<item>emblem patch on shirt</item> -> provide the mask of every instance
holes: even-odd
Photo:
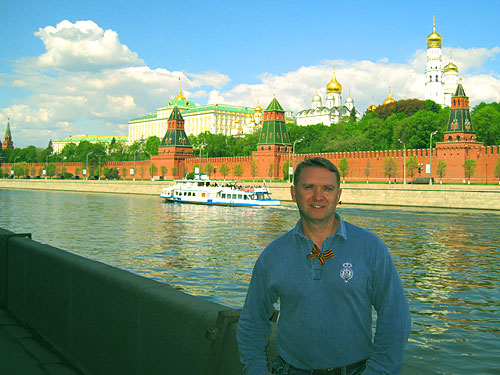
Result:
[[[340,273],[340,277],[347,283],[353,276],[352,264],[350,263],[343,263],[343,268]]]

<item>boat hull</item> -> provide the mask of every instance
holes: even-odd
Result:
[[[168,196],[161,196],[161,198],[164,198],[166,202],[177,203],[199,204],[206,205],[230,206],[253,207],[273,207],[280,206],[280,200],[254,200],[250,201],[246,200],[226,200],[214,198],[210,199],[185,199],[184,197]]]

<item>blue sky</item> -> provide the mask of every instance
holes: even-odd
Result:
[[[373,101],[379,105],[388,95],[389,86],[395,99],[424,98],[424,82],[426,37],[432,30],[432,17],[436,15],[436,28],[443,38],[443,61],[447,64],[451,49],[472,106],[482,102],[500,101],[500,1],[454,1],[384,2],[362,1],[341,2],[327,1],[152,1],[138,2],[116,1],[25,1],[21,3],[5,0],[1,6],[0,43],[0,133],[2,137],[9,117],[15,147],[46,146],[49,140],[78,134],[101,135],[128,135],[128,120],[154,111],[169,101],[179,91],[179,76],[184,95],[197,104],[222,103],[265,107],[275,94],[283,107],[296,112],[309,106],[316,89],[322,97],[334,71],[343,88],[343,101],[351,93],[356,107],[362,114]]]

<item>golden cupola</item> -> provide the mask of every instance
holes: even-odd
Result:
[[[433,32],[427,36],[427,48],[441,48],[442,40],[442,38],[440,34],[436,32],[435,22],[434,18],[433,25]]]
[[[257,107],[254,108],[254,112],[257,113],[262,113],[263,111],[263,110],[260,105],[259,102],[257,106]]]
[[[450,71],[454,71],[458,72],[458,66],[453,63],[452,61],[451,52],[450,53],[450,61],[444,68],[444,70],[445,72]]]
[[[367,112],[371,112],[375,110],[377,107],[374,102],[374,98],[373,97],[372,104],[367,108]]]
[[[180,90],[179,88],[179,92],[178,97],[177,95],[174,99],[174,101],[177,100],[187,100],[182,94],[181,88]]]
[[[332,80],[328,83],[326,89],[327,93],[341,93],[342,91],[342,86],[336,79],[335,73],[334,71]]]
[[[389,87],[389,95],[387,99],[385,101],[384,99],[383,105],[391,104],[392,103],[396,102],[395,99],[392,98],[391,94],[391,90]]]

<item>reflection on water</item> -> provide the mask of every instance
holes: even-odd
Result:
[[[167,204],[155,197],[0,190],[0,226],[13,231],[32,232],[33,239],[167,283],[193,294],[233,307],[241,307],[254,263],[261,251],[268,243],[294,226],[299,216],[293,207],[263,209]],[[494,212],[417,209],[396,209],[340,206],[339,211],[346,220],[374,231],[388,244],[405,286],[413,318],[412,333],[407,350],[406,362],[423,373],[435,371],[444,374],[498,374],[497,355],[500,351],[500,283],[499,214]]]

